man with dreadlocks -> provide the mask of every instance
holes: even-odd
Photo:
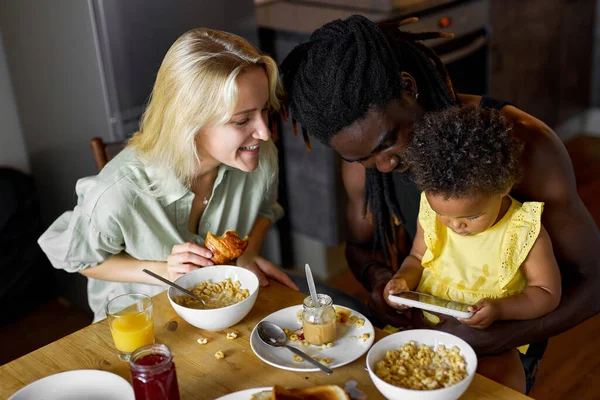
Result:
[[[541,121],[509,104],[485,97],[455,93],[442,61],[420,41],[447,36],[442,33],[411,33],[400,30],[397,24],[377,25],[363,17],[356,15],[344,20],[333,21],[314,32],[308,42],[299,45],[287,56],[281,67],[293,123],[300,123],[306,139],[309,133],[339,153],[344,160],[342,173],[349,200],[347,218],[349,234],[346,251],[347,260],[356,277],[373,294],[369,305],[372,317],[380,326],[410,324],[415,327],[426,326],[419,313],[414,313],[410,322],[386,304],[383,298],[383,289],[406,254],[403,249],[409,248],[415,235],[420,195],[402,161],[402,153],[411,139],[413,123],[427,113],[459,104],[496,108],[513,128],[513,133],[525,146],[520,160],[524,176],[510,194],[521,201],[532,200],[546,203],[543,223],[550,235],[562,273],[563,297],[557,310],[539,318],[525,321],[503,321],[483,330],[474,329],[451,318],[443,318],[441,324],[426,327],[453,333],[468,341],[480,355],[496,354],[527,343],[540,342],[540,346],[530,345],[531,352],[537,348],[537,360],[543,351],[546,339],[570,328],[600,311],[600,296],[596,290],[600,277],[600,237],[597,227],[577,194],[572,165],[563,144],[553,131]],[[533,367],[538,361],[524,360],[525,368]]]

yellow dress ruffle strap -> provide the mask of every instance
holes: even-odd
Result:
[[[524,202],[514,213],[509,222],[509,225],[503,239],[502,246],[501,270],[499,276],[499,283],[502,288],[506,288],[509,284],[530,252],[540,233],[542,224],[541,220],[544,204],[541,202]]]
[[[439,250],[440,243],[439,242],[440,236],[443,235],[445,227],[438,222],[437,218],[437,214],[433,211],[428,202],[424,192],[421,193],[419,214],[418,217],[418,221],[422,226],[424,234],[424,240],[427,248],[422,258],[422,264],[428,263],[430,261],[435,258]]]

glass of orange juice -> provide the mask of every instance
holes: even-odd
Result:
[[[129,362],[131,353],[140,347],[154,343],[154,325],[152,313],[152,301],[150,297],[142,294],[125,294],[116,297],[109,301],[106,307],[107,318],[113,339],[116,348],[120,359]]]

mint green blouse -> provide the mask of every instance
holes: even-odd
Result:
[[[270,141],[261,144],[260,167],[249,173],[224,165],[220,165],[210,199],[201,218],[198,232],[189,232],[188,225],[194,194],[182,185],[164,196],[155,196],[149,188],[153,181],[152,167],[145,166],[136,155],[136,150],[127,148],[108,163],[98,175],[80,179],[76,184],[77,204],[73,211],[64,212],[37,241],[55,268],[73,272],[97,265],[114,255],[124,252],[139,260],[148,261],[166,261],[174,245],[192,241],[203,246],[207,231],[219,236],[229,229],[235,229],[242,238],[249,234],[258,216],[264,216],[273,223],[283,216],[283,209],[277,202],[277,167],[276,146]],[[136,283],[113,282],[88,278],[88,301],[94,313],[94,322],[105,317],[105,307],[109,300],[118,295],[128,293],[142,293],[152,296],[166,290],[165,286]]]

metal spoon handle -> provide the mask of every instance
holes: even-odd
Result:
[[[308,263],[306,263],[305,266],[305,272],[306,274],[309,291],[310,294],[313,302],[313,307],[318,308],[316,307],[320,307],[314,281],[310,267]]]
[[[323,371],[329,375],[333,373],[333,371],[332,370],[321,363],[317,361],[300,350],[294,347],[288,345],[284,345],[285,347],[297,355],[301,357],[305,360],[309,362]]]
[[[190,291],[178,285],[171,281],[166,279],[159,275],[154,273],[153,272],[143,268],[143,272],[154,277],[155,278],[177,289],[195,299],[199,301],[204,305],[206,305],[206,302],[201,298],[196,295]]]

